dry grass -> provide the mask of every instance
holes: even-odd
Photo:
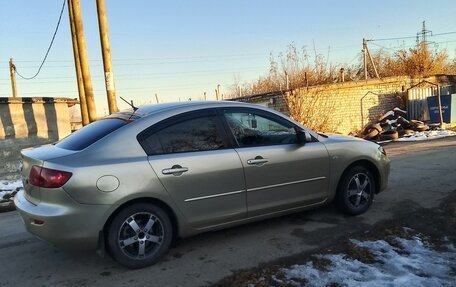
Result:
[[[284,98],[288,106],[290,117],[313,130],[321,132],[335,132],[336,126],[331,117],[335,109],[335,102],[330,100],[330,98],[324,95],[322,90],[317,90],[313,89],[312,92],[294,91],[285,93]]]

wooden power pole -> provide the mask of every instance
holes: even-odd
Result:
[[[363,38],[363,50],[362,48],[363,55],[364,73],[364,77],[366,81],[368,77],[367,62],[367,57],[369,57],[369,61],[370,61],[372,66],[374,70],[374,72],[377,78],[380,79],[380,77],[378,73],[378,71],[369,50],[368,45],[368,40],[367,40]]]
[[[16,98],[17,96],[17,91],[16,80],[15,73],[14,62],[13,58],[10,58],[9,63],[10,74],[11,80],[12,92],[13,98]]]
[[[76,73],[80,105],[82,124],[84,126],[90,123],[88,115],[87,103],[86,100],[83,80],[80,60],[77,40],[73,12],[73,5],[72,0],[68,0],[68,7],[70,24],[72,39],[74,58]]]
[[[118,112],[115,89],[113,72],[112,69],[111,55],[109,38],[108,33],[108,26],[106,13],[105,2],[104,0],[96,0],[97,8],[98,18],[100,38],[102,53],[104,70],[105,74],[105,83],[107,94],[107,98],[110,115],[111,114]]]
[[[80,3],[80,0],[69,0],[73,2],[72,3],[73,17],[76,35],[78,49],[80,62],[81,71],[83,82],[85,96],[87,105],[88,117],[90,122],[94,122],[97,118],[96,113],[96,108],[94,99],[93,88],[90,73],[87,54],[86,47],[83,24],[82,19],[82,15]]]
[[[379,80],[380,78],[380,77],[377,70],[375,63],[370,53],[367,43],[367,42],[366,40],[365,47],[365,51],[367,52],[367,56],[368,56],[375,73],[376,76]]]
[[[443,121],[442,105],[441,100],[441,90],[439,85],[437,85],[437,96],[438,100],[439,116],[439,127],[442,129],[446,128],[445,127],[445,123]],[[423,24],[424,26],[424,21]]]
[[[368,77],[367,64],[367,43],[365,39],[363,37],[363,50],[362,48],[363,56],[364,72],[364,77],[366,81]]]

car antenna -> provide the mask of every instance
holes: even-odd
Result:
[[[133,101],[132,99],[131,102],[129,102],[122,97],[119,97],[130,106],[132,107],[133,111],[133,113],[137,111],[138,109],[138,107],[134,106]]]
[[[128,119],[129,120],[131,119],[133,115],[138,109],[138,107],[137,107],[133,104],[133,100],[130,101],[132,102],[129,102],[122,97],[120,95],[120,98],[130,106],[132,107],[133,111],[133,112]]]

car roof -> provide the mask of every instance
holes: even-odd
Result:
[[[232,101],[186,101],[184,102],[175,102],[155,104],[141,106],[136,110],[134,114],[135,114],[141,117],[144,117],[161,112],[175,110],[188,107],[192,107],[200,109],[204,108],[227,107],[241,107],[264,108],[258,105],[247,103]],[[129,109],[121,111],[120,113],[129,114],[133,113],[133,108],[129,108]]]

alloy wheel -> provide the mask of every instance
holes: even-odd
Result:
[[[148,212],[139,212],[128,217],[122,224],[118,233],[118,244],[122,252],[127,256],[133,259],[144,259],[153,256],[162,244],[164,235],[164,226],[160,219],[152,213]]]
[[[357,209],[362,208],[369,203],[369,200],[372,195],[373,187],[368,174],[364,173],[356,173],[350,180],[347,187],[347,202]]]

